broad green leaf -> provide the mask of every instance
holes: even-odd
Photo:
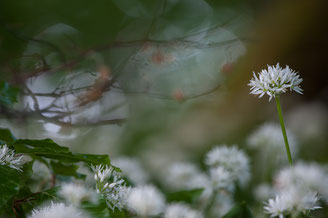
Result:
[[[223,218],[253,218],[253,216],[251,212],[244,202],[232,208],[228,213],[223,216]]]
[[[0,128],[0,144],[9,144],[16,140],[14,136],[12,134],[9,129],[6,129]]]
[[[168,193],[167,196],[167,200],[170,202],[178,201],[182,201],[187,203],[191,203],[197,199],[201,194],[203,191],[203,189],[201,187],[200,189],[196,189],[180,191],[172,193]]]
[[[16,102],[17,102],[17,96],[19,92],[19,89],[14,87],[10,85],[6,82],[2,81],[0,81],[0,104],[7,105],[11,105]]]
[[[106,203],[103,198],[99,198],[99,201],[97,205],[89,203],[90,202],[82,202],[81,207],[81,208],[89,213],[92,217],[97,218],[109,217],[109,210],[106,204]]]
[[[30,139],[21,140],[21,139],[14,142],[13,145],[15,148],[16,152],[21,153],[28,154],[32,156],[37,156],[51,159],[56,160],[67,163],[73,163],[82,162],[95,165],[102,164],[111,165],[108,155],[81,154],[77,153],[73,153],[69,151],[69,148],[56,144],[53,140],[49,139],[39,140],[28,140]],[[120,170],[117,167],[116,170]]]
[[[60,162],[51,161],[50,164],[53,171],[56,175],[71,176],[75,177],[77,179],[85,179],[86,176],[77,172],[79,166],[78,166],[74,164],[64,164]]]

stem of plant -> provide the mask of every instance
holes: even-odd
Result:
[[[282,114],[281,106],[280,101],[280,97],[278,96],[276,97],[275,97],[277,109],[279,117],[281,128],[285,144],[287,154],[290,166],[291,165],[293,165],[293,163],[292,159],[289,145],[286,131]]]

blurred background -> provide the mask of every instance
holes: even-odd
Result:
[[[204,155],[214,144],[236,144],[250,156],[253,182],[251,186],[270,179],[261,167],[263,159],[258,150],[249,145],[250,136],[264,124],[279,123],[274,102],[265,97],[259,99],[249,94],[248,84],[253,72],[258,72],[270,65],[288,65],[300,74],[304,80],[301,86],[304,90],[304,95],[290,92],[282,96],[282,105],[288,131],[295,139],[294,160],[312,161],[327,164],[328,115],[327,56],[328,45],[327,2],[318,0],[281,1],[267,0],[141,0],[57,1],[49,0],[12,1],[2,0],[0,4],[0,67],[1,81],[7,82],[1,84],[1,92],[19,92],[17,102],[2,100],[0,106],[0,127],[9,129],[19,138],[50,138],[63,145],[71,147],[73,151],[100,154],[106,153],[113,159],[123,156],[137,158],[155,181],[160,179],[163,168],[172,162],[192,161],[203,167]],[[284,157],[279,163],[272,163],[273,170],[287,164]]]

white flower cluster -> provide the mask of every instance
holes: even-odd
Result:
[[[249,159],[243,151],[239,149],[235,145],[231,146],[221,145],[223,146],[218,146],[214,148],[207,154],[205,162],[210,168],[211,176],[213,182],[217,184],[218,187],[222,187],[223,184],[229,184],[229,176],[232,183],[236,182],[242,185],[246,185],[250,178],[249,168]]]
[[[75,206],[79,206],[83,201],[88,201],[96,204],[98,199],[96,193],[93,191],[84,187],[84,186],[80,184],[70,183],[64,183],[66,184],[62,184],[60,189],[58,193],[66,202],[71,204]]]
[[[71,206],[73,205],[66,206],[65,204],[61,203],[54,203],[52,202],[50,206],[47,206],[42,208],[38,210],[33,210],[31,216],[30,214],[29,218],[68,218],[66,217],[73,218],[86,218],[90,217],[88,216],[81,211],[75,207]]]
[[[176,204],[172,204],[167,207],[164,216],[164,218],[203,218],[203,215],[198,211],[192,209],[188,206],[186,204],[180,203],[174,203]]]
[[[114,212],[115,208],[117,208],[121,211],[126,204],[126,202],[127,196],[129,192],[130,188],[125,185],[125,182],[120,176],[112,167],[102,165],[99,165],[95,166],[91,166],[92,169],[94,173],[95,173],[94,178],[96,181],[96,191],[104,197],[109,208],[111,208]]]
[[[165,201],[164,197],[160,191],[158,189],[151,185],[143,185],[145,186],[141,186],[133,188],[132,188],[129,194],[127,199],[127,203],[129,210],[141,217],[156,216],[163,212],[165,207]]]
[[[253,72],[253,77],[248,85],[251,86],[251,94],[258,95],[261,97],[265,94],[270,96],[270,101],[274,97],[278,96],[283,93],[285,93],[288,89],[292,91],[293,90],[301,94],[303,90],[300,88],[300,84],[303,80],[299,75],[287,66],[284,68],[280,68],[279,63],[275,66],[268,66],[268,70],[265,69],[260,72],[258,76]]]
[[[23,171],[21,169],[23,164],[24,164],[22,159],[23,157],[23,155],[21,155],[17,157],[14,151],[15,150],[10,149],[7,145],[4,145],[0,146],[0,165],[4,165],[9,166],[9,167],[19,171]]]
[[[279,194],[274,198],[269,200],[264,208],[272,217],[277,217],[282,218],[285,216],[290,215],[293,217],[295,217],[301,213],[305,214],[309,211],[321,208],[318,204],[319,199],[317,194],[308,190],[300,190],[296,188],[292,188],[284,191]]]
[[[295,166],[281,170],[277,175],[275,179],[275,188],[278,192],[275,198],[269,199],[264,208],[272,217],[281,217],[288,215],[296,216],[302,213],[304,214],[311,210],[319,209],[319,197],[327,201],[328,199],[328,176],[325,169],[316,164],[311,164],[299,163],[295,165]]]
[[[286,159],[287,161],[287,157],[285,154],[285,148],[284,139],[282,134],[280,125],[274,123],[268,122],[263,124],[258,128],[249,136],[247,140],[247,145],[248,143],[249,147],[259,149],[266,153],[270,153],[271,154],[274,152],[281,159]],[[297,155],[298,151],[298,148],[296,140],[294,134],[291,133],[291,131],[288,131],[288,138],[291,151],[292,151],[293,155]],[[276,157],[275,155],[272,156]]]
[[[282,190],[287,190],[292,187],[296,187],[300,190],[308,189],[319,194],[328,204],[328,175],[327,170],[323,167],[315,163],[305,163],[301,162],[290,168],[284,168],[276,175],[275,180],[275,185],[277,189]]]

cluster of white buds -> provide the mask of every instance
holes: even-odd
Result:
[[[94,178],[96,181],[96,192],[102,195],[106,201],[108,207],[112,209],[114,211],[116,207],[117,209],[122,210],[126,204],[127,195],[128,195],[130,188],[126,186],[125,182],[121,177],[112,167],[102,165],[98,165],[96,166],[91,166],[92,169],[94,173],[95,173]]]
[[[19,171],[22,171],[21,168],[23,164],[24,164],[22,159],[23,157],[23,155],[17,156],[14,151],[15,150],[10,149],[7,145],[3,145],[1,146],[0,147],[0,165],[4,165],[9,166],[9,167]]]
[[[258,95],[261,97],[266,94],[270,97],[269,100],[273,97],[279,96],[280,94],[285,93],[288,89],[292,91],[293,90],[301,94],[303,90],[300,88],[300,84],[303,80],[299,75],[287,66],[284,68],[280,68],[279,63],[275,66],[268,66],[268,70],[265,69],[260,72],[258,76],[253,72],[253,77],[248,85],[251,86],[251,94]]]

